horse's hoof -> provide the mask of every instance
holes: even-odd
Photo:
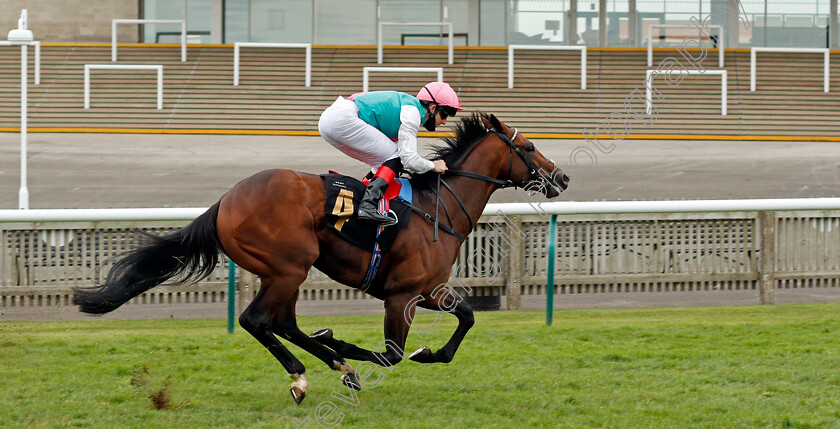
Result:
[[[305,392],[300,389],[296,387],[290,387],[290,392],[296,405],[298,405],[302,402],[305,397]]]
[[[428,347],[423,347],[412,353],[409,357],[410,360],[421,363],[427,363],[431,362],[432,352]]]
[[[290,374],[290,377],[294,380],[290,388],[290,392],[296,405],[299,405],[303,400],[306,394],[308,383],[305,373],[299,374]]]
[[[362,390],[361,389],[361,385],[357,376],[355,372],[342,375],[341,379],[344,384],[348,387],[352,388],[358,391]]]
[[[333,330],[326,328],[322,328],[313,332],[309,337],[317,341],[321,342],[333,339]]]

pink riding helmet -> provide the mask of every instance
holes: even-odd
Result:
[[[447,106],[453,108],[457,111],[463,110],[463,109],[456,93],[451,87],[450,85],[444,82],[430,82],[423,87],[418,94],[417,98],[422,101],[432,102],[442,106]]]

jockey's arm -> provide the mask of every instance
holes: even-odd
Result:
[[[435,167],[434,163],[420,156],[417,152],[417,135],[421,122],[421,118],[419,110],[413,106],[402,106],[400,113],[400,118],[401,124],[399,128],[397,141],[399,156],[404,168],[408,171],[417,174],[425,173]]]

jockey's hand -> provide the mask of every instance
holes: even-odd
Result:
[[[443,160],[436,160],[432,162],[434,163],[434,166],[433,171],[437,173],[443,173],[447,170],[447,166]]]

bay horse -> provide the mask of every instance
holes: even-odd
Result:
[[[308,336],[297,327],[295,307],[300,287],[313,266],[335,281],[356,288],[362,283],[372,254],[350,244],[325,224],[325,184],[321,176],[282,169],[262,171],[241,181],[189,225],[170,235],[148,237],[149,242],[119,257],[101,286],[75,288],[73,301],[83,313],[100,314],[109,313],[132,298],[164,282],[185,283],[199,281],[214,269],[222,252],[242,268],[258,276],[261,289],[239,318],[240,325],[263,345],[292,376],[291,394],[296,405],[304,399],[308,384],[303,364],[282,344],[277,335],[293,343],[342,373],[341,379],[348,388],[361,389],[360,380],[346,358],[388,366],[399,363],[417,305],[430,309],[446,309],[458,318],[457,328],[447,343],[435,353],[425,346],[408,357],[420,363],[450,362],[474,320],[472,308],[454,292],[440,293],[447,281],[463,240],[472,230],[493,192],[501,187],[539,185],[539,191],[551,199],[567,187],[569,178],[535,148],[533,143],[492,115],[475,113],[457,123],[455,137],[444,138],[446,145],[436,148],[434,159],[443,159],[451,169],[442,181],[435,172],[412,177],[415,209],[410,223],[400,232],[388,253],[383,255],[379,271],[366,293],[384,301],[385,352],[371,351],[334,338],[331,329],[320,329]],[[436,204],[454,208],[439,225],[445,232],[435,242],[437,224],[428,221]],[[434,188],[434,183],[444,183],[444,190]]]

